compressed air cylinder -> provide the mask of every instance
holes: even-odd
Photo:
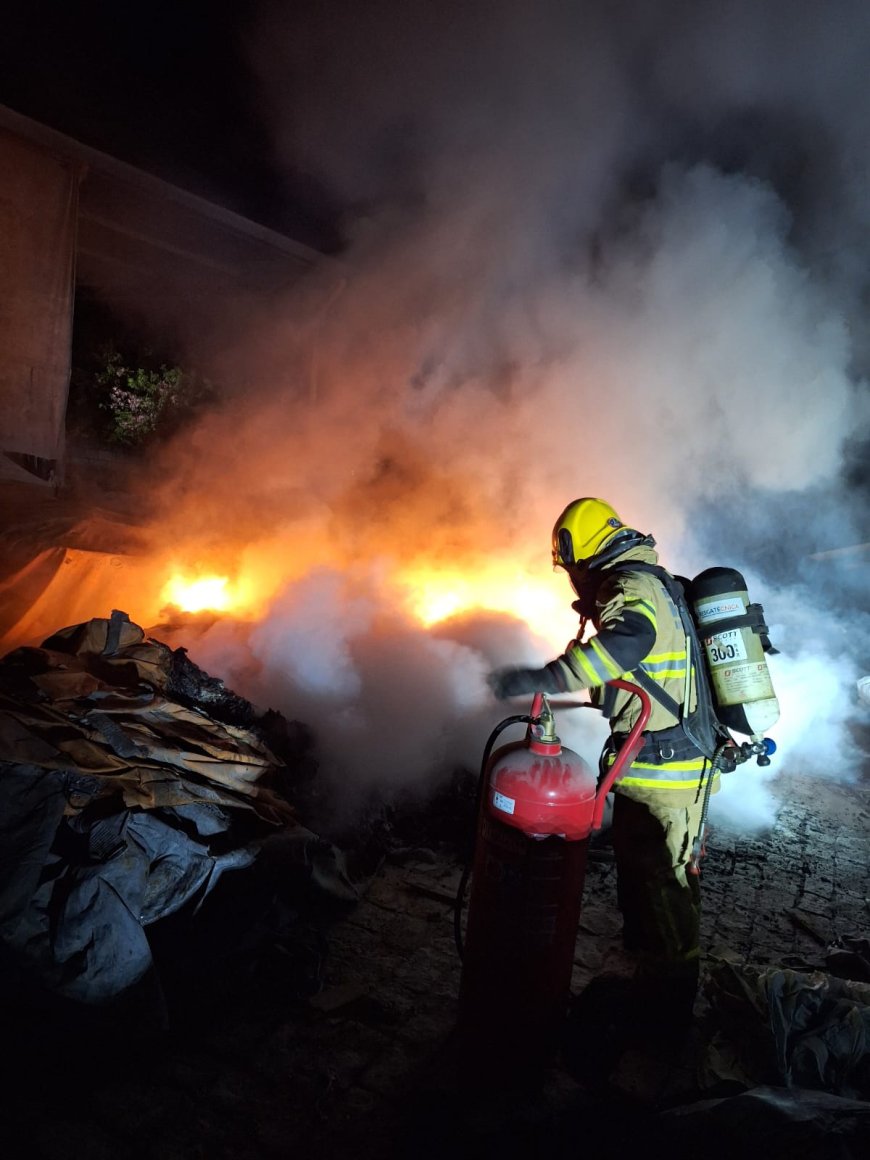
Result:
[[[779,704],[774,691],[760,635],[749,625],[734,625],[734,619],[745,617],[750,605],[744,577],[735,569],[715,566],[695,577],[691,584],[690,597],[704,648],[720,720],[728,728],[755,738],[760,737],[779,719]]]

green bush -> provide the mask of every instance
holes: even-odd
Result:
[[[212,395],[210,383],[178,366],[151,363],[147,355],[138,359],[128,359],[113,347],[106,347],[93,358],[91,371],[75,371],[73,382],[78,394],[77,412],[87,422],[88,413],[95,419],[100,415],[103,422],[96,422],[102,436],[109,443],[130,448],[142,447],[158,436],[169,434]]]

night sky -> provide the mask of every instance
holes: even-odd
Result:
[[[60,4],[36,0],[16,0],[4,6],[3,33],[0,43],[0,102],[79,140],[319,248],[333,249],[339,244],[338,205],[319,181],[290,164],[276,165],[268,128],[248,54],[249,36],[257,4],[231,14],[208,0],[157,0],[135,7],[120,3]]]
[[[89,144],[315,246],[334,251],[345,243],[352,219],[386,200],[413,202],[431,192],[431,157],[455,154],[463,165],[468,151],[527,143],[531,168],[551,141],[553,158],[571,142],[591,173],[609,163],[612,205],[595,203],[596,212],[619,215],[622,205],[651,197],[662,164],[710,162],[724,172],[747,174],[770,183],[792,212],[795,236],[816,229],[823,200],[832,212],[851,179],[837,137],[861,116],[867,23],[853,0],[737,3],[728,19],[713,5],[628,0],[527,3],[523,0],[401,3],[396,0],[264,0],[224,7],[202,0],[72,4],[14,0],[5,5],[0,53],[0,102]],[[565,169],[566,195],[590,193]],[[585,136],[570,136],[572,120]]]

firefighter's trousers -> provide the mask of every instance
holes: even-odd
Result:
[[[617,899],[624,921],[624,935],[627,948],[637,952],[639,959],[638,977],[668,989],[678,1008],[691,1007],[698,981],[700,925],[700,894],[698,877],[687,872],[693,843],[700,825],[702,809],[701,802],[679,807],[636,801],[618,792],[614,796],[612,837],[617,869]]]

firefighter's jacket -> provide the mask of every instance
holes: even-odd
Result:
[[[632,560],[655,565],[659,559],[652,546],[634,545],[601,569],[601,581],[595,596],[595,610],[591,618],[598,633],[583,644],[579,639],[570,642],[564,654],[546,667],[565,691],[589,689],[594,704],[602,704],[604,683],[617,677],[630,681],[639,668],[678,704],[683,706],[689,681],[688,710],[695,706],[694,667],[687,664],[687,641],[678,611],[661,582],[651,572],[623,570]],[[710,764],[682,733],[677,717],[651,696],[651,709],[644,748],[614,789],[635,799],[682,806],[702,797]],[[607,691],[614,696],[609,718],[614,745],[617,750],[640,715],[641,704],[638,697],[620,689]],[[718,773],[711,792],[718,789]]]

